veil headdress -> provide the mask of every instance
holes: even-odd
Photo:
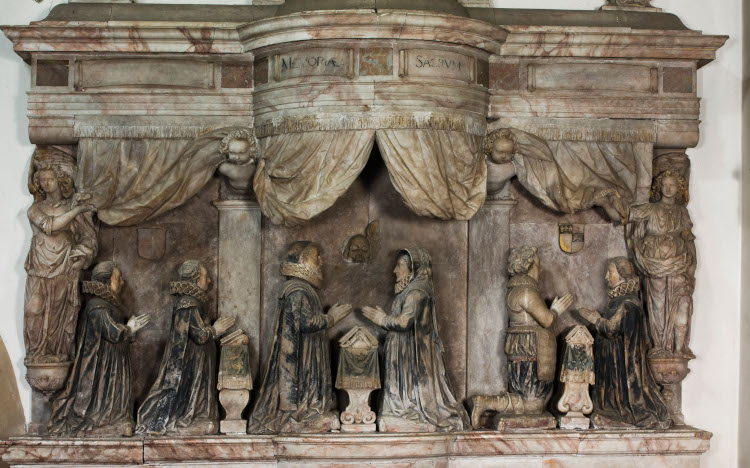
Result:
[[[404,254],[408,258],[413,277],[406,289],[415,288],[421,289],[429,295],[433,294],[432,264],[429,252],[426,249],[419,247],[414,248],[407,248],[398,250],[396,258]]]

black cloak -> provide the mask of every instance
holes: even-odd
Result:
[[[610,299],[606,310],[596,324],[597,334],[594,345],[595,381],[592,398],[594,406],[592,418],[597,426],[607,426],[608,422],[623,423],[646,429],[667,429],[671,424],[669,413],[648,365],[646,357],[646,340],[643,311],[639,297],[631,293]]]
[[[291,278],[283,284],[277,307],[274,338],[260,392],[249,422],[249,433],[266,433],[289,432],[293,430],[294,424],[318,418],[333,417],[333,412],[337,407],[335,394],[333,390],[329,345],[326,335],[328,317],[324,314],[318,295],[311,285],[301,279]]]
[[[100,297],[93,297],[87,303],[79,319],[75,360],[65,388],[54,401],[48,427],[50,434],[66,436],[82,436],[97,432],[103,435],[131,435],[134,427],[129,344],[134,338],[125,324],[125,317],[118,306]],[[100,290],[107,290],[102,283]]]
[[[216,353],[213,328],[205,325],[203,314],[203,302],[192,295],[177,294],[175,300],[169,339],[165,349],[158,376],[145,400],[138,411],[138,425],[136,429],[137,433],[162,434],[169,432],[189,431],[190,426],[202,424],[210,428],[213,422],[213,433],[218,429],[218,415]]]

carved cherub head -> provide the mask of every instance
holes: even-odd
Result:
[[[500,129],[490,133],[485,137],[484,144],[484,152],[489,162],[497,164],[504,164],[511,162],[515,147],[516,142],[511,132],[507,129]]]
[[[222,139],[220,147],[220,152],[226,156],[228,160],[236,164],[251,164],[255,163],[256,153],[256,145],[254,137],[250,131],[245,129],[231,131]]]
[[[658,202],[665,198],[674,199],[678,204],[687,205],[689,198],[689,194],[687,181],[677,171],[667,170],[658,175],[654,180],[651,191],[651,197],[653,201]]]

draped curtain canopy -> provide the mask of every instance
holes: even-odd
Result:
[[[421,128],[348,129],[270,134],[258,140],[257,165],[250,181],[262,211],[273,223],[289,226],[297,225],[328,209],[350,186],[364,168],[376,139],[393,185],[409,208],[416,214],[444,219],[469,220],[480,209],[486,197],[487,169],[483,145],[483,135],[457,128]],[[80,192],[89,193],[102,221],[112,225],[135,225],[152,219],[183,204],[206,184],[221,164],[232,164],[222,150],[237,128],[223,128],[193,138],[80,138],[79,165],[76,184]],[[625,205],[647,200],[651,177],[652,144],[648,143],[547,141],[526,132],[510,128],[515,144],[512,162],[519,181],[534,196],[551,209],[570,213],[602,204],[603,196],[615,190]]]

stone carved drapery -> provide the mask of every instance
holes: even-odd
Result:
[[[365,166],[376,136],[393,185],[415,214],[443,219],[470,219],[480,208],[486,197],[487,166],[482,153],[482,138],[477,134],[445,129],[421,128],[388,128],[280,133],[260,139],[260,157],[253,181],[253,187],[263,212],[275,224],[295,226],[326,210],[346,191]],[[79,169],[76,183],[82,192],[90,193],[101,220],[110,225],[133,225],[147,221],[183,204],[206,184],[225,157],[220,150],[221,140],[236,128],[224,128],[194,138],[81,138],[79,145]],[[516,175],[523,186],[550,209],[568,213],[610,203],[613,191],[617,191],[624,206],[647,200],[650,186],[652,144],[647,142],[548,141],[518,129],[508,129],[514,141],[513,163]]]
[[[374,139],[374,130],[342,130],[325,132],[318,131],[275,135],[260,140],[260,159],[256,172],[253,187],[262,211],[275,224],[294,226],[313,217],[331,206],[349,187],[363,169],[369,157]]]
[[[481,137],[461,132],[431,129],[380,129],[376,130],[345,130],[280,134],[261,139],[261,159],[255,176],[254,189],[264,214],[276,224],[294,226],[320,213],[332,205],[348,188],[366,165],[376,135],[393,184],[411,210],[417,214],[445,219],[469,219],[477,212],[486,197],[486,165],[481,153]]]
[[[79,144],[79,159],[76,185],[81,192],[92,194],[92,202],[98,209],[98,216],[104,222],[111,225],[134,225],[147,221],[181,205],[203,188],[215,172],[217,166],[226,159],[219,149],[222,138],[236,128],[223,128],[192,139],[184,138],[169,139],[165,138],[81,138]]]
[[[482,205],[486,197],[486,186],[487,170],[482,151],[482,140],[480,136],[454,131],[430,129],[383,129],[377,131],[377,139],[393,185],[413,212],[422,215],[445,219],[467,220],[474,216]]]
[[[516,129],[508,129],[514,141],[513,162],[520,184],[547,207],[560,212],[571,213],[609,203],[607,193],[612,189],[616,190],[625,206],[635,203],[647,201],[649,197],[651,176],[652,143],[646,142],[547,141],[532,134]]]

